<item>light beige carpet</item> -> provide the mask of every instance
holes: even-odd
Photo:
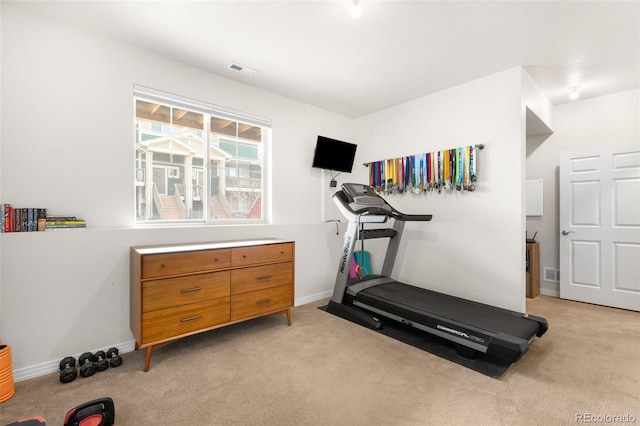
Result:
[[[107,395],[115,400],[117,425],[522,425],[574,424],[581,419],[634,419],[640,424],[640,313],[602,307],[540,296],[528,302],[528,311],[549,320],[550,330],[541,338],[533,341],[529,352],[496,380],[318,310],[325,300],[293,309],[293,326],[287,327],[284,315],[267,317],[191,337],[166,346],[154,352],[149,373],[143,373],[144,351],[124,354],[124,366],[61,385],[57,373],[18,383],[15,396],[0,405],[0,425],[35,414],[45,417],[49,425],[62,425],[67,410],[82,402]]]

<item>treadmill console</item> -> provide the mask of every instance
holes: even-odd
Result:
[[[361,205],[374,206],[381,206],[387,204],[383,198],[376,194],[373,188],[367,185],[352,183],[346,183],[342,185],[342,189],[347,196],[354,202]]]
[[[369,216],[367,222],[374,223],[372,222],[383,223],[390,217],[404,222],[411,221],[430,221],[433,215],[427,214],[404,214],[394,209],[391,205],[387,203],[383,197],[379,196],[371,186],[367,185],[352,183],[344,183],[341,190],[336,192],[333,196],[334,200],[347,219],[353,216],[353,220],[362,221],[364,216]]]

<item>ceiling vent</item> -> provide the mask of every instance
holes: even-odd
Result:
[[[254,76],[257,72],[258,71],[252,69],[233,62],[227,67],[230,69],[237,72],[244,74],[248,76]]]

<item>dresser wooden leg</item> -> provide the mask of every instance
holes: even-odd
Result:
[[[286,310],[287,322],[288,326],[291,326],[292,322],[291,321],[291,309],[289,308],[287,309]]]
[[[148,346],[146,349],[145,364],[144,368],[144,372],[148,372],[150,365],[151,356],[153,348],[153,346]]]

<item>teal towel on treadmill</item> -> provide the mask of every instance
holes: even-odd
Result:
[[[354,251],[354,256],[356,264],[361,267],[363,277],[372,273],[370,259],[370,253],[366,251]]]

